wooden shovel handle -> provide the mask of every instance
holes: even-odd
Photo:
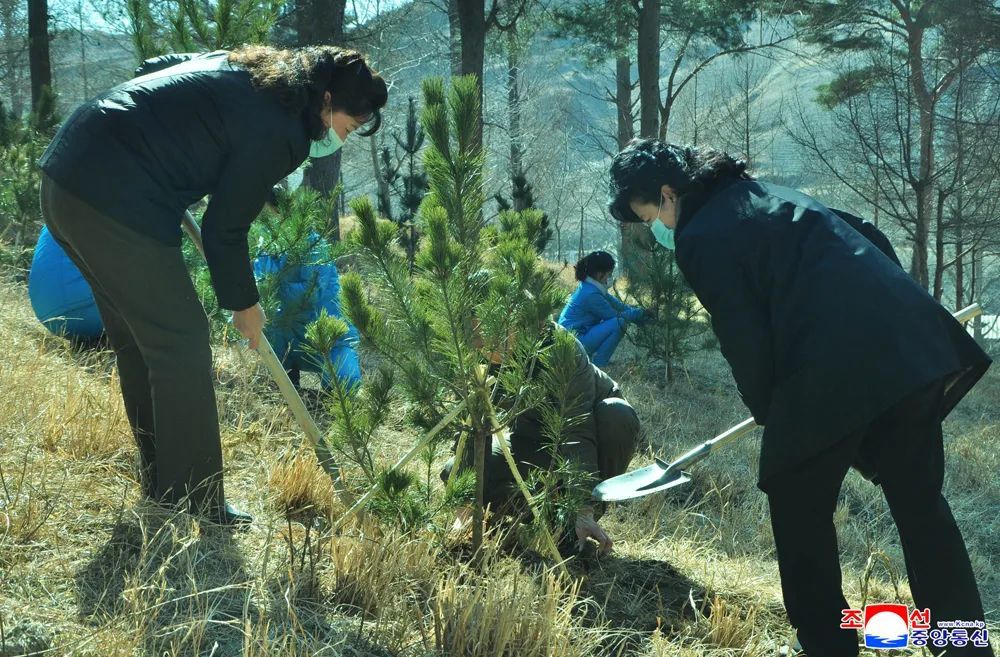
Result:
[[[322,434],[308,411],[265,335],[262,332],[256,350],[289,407],[296,421],[309,440],[321,465],[332,480],[334,488],[344,505],[349,508],[353,507],[356,501],[349,491],[344,487],[339,466],[322,439]],[[183,226],[201,254],[205,255],[200,228],[189,211],[185,211],[183,218]]]

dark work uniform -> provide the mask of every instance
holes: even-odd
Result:
[[[677,263],[708,312],[745,404],[764,428],[758,486],[768,494],[786,610],[809,657],[857,655],[857,632],[839,629],[841,610],[849,607],[843,595],[833,515],[841,483],[851,465],[861,461],[881,485],[901,538],[910,583],[917,607],[931,610],[932,620],[983,620],[983,610],[964,543],[941,490],[943,477],[941,421],[989,367],[990,360],[956,320],[899,267],[884,236],[851,217],[842,217],[801,192],[760,182],[728,179],[707,192],[682,196],[676,235]],[[947,654],[992,655],[990,649],[949,648]]]
[[[577,348],[576,367],[571,379],[566,383],[567,417],[579,419],[570,425],[561,448],[561,456],[578,467],[584,475],[578,485],[588,493],[600,481],[624,473],[636,449],[641,424],[636,412],[624,398],[618,384],[599,368],[593,365],[579,340],[574,340]],[[508,443],[520,473],[526,481],[533,468],[547,468],[551,461],[551,451],[543,427],[542,413],[536,409],[528,409],[515,420]],[[491,451],[487,454],[484,491],[484,502],[496,510],[511,502],[518,506],[520,494],[499,443],[500,437],[494,437]],[[468,444],[463,452],[463,467],[473,467],[473,448]],[[450,461],[440,475],[447,482],[454,461]]]
[[[309,141],[301,117],[287,113],[269,93],[253,88],[248,72],[228,63],[226,51],[209,54],[176,56],[139,70],[143,74],[80,106],[65,122],[42,157],[41,204],[46,224],[89,282],[116,356],[126,410],[139,447],[146,494],[176,502],[190,493],[193,506],[210,511],[222,502],[222,457],[212,379],[212,364],[208,322],[181,257],[181,217],[188,206],[211,194],[201,227],[211,278],[221,308],[243,310],[259,301],[246,244],[248,231],[275,183],[289,174],[308,157]]]

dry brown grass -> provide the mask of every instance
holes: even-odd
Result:
[[[489,577],[482,577],[462,565],[440,577],[433,603],[433,625],[436,646],[446,654],[459,656],[494,655],[506,657],[552,657],[563,655],[597,654],[601,645],[600,628],[586,628],[581,625],[576,608],[580,601],[580,582],[567,583],[551,570],[539,576],[524,574],[517,563],[500,561],[489,566]]]
[[[236,535],[140,501],[132,469],[134,450],[122,408],[110,353],[76,351],[46,333],[32,317],[23,287],[0,280],[0,506],[0,656],[16,645],[63,655],[245,655],[425,656],[767,655],[792,633],[784,618],[765,501],[755,486],[757,440],[750,438],[699,466],[689,487],[612,509],[603,523],[617,540],[614,557],[571,562],[572,579],[559,578],[529,555],[503,554],[494,539],[479,571],[467,566],[467,555],[433,529],[403,535],[394,528],[366,521],[337,536],[327,531],[329,517],[339,512],[328,483],[270,382],[251,354],[238,349],[216,348],[216,371],[228,494],[258,518],[251,531]],[[745,417],[723,364],[708,354],[693,358],[678,384],[662,389],[650,384],[660,373],[626,345],[612,371],[643,418],[647,443],[635,461],[645,463],[652,453],[675,455]],[[994,382],[975,394],[949,424],[949,495],[966,535],[988,609],[998,608],[996,524],[1000,430]],[[849,478],[837,517],[845,559],[845,585],[851,602],[910,594],[899,578],[903,566],[893,528],[877,490],[858,478]],[[405,451],[412,436],[405,429],[380,432],[384,463]]]
[[[314,454],[302,452],[278,463],[272,470],[267,489],[273,492],[274,505],[282,516],[303,524],[310,524],[318,518],[328,518],[332,516],[335,502],[333,486],[329,477],[319,465]]]

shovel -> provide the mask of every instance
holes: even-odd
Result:
[[[345,487],[341,479],[340,468],[324,442],[320,431],[291,382],[285,370],[266,337],[262,333],[256,350],[265,366],[278,386],[294,417],[311,443],[320,464],[332,480],[334,488],[344,505],[349,508],[355,505],[356,500]],[[204,256],[204,250],[200,229],[190,211],[185,211],[182,221],[183,228],[189,235],[200,253]]]
[[[720,447],[749,433],[757,426],[751,417],[716,437],[699,445],[673,461],[668,463],[659,458],[655,458],[655,463],[622,475],[605,480],[595,487],[592,494],[593,499],[599,501],[620,501],[644,496],[681,485],[691,480],[682,470],[704,459]]]
[[[641,497],[687,483],[690,479],[683,470],[700,461],[721,447],[749,433],[757,426],[751,417],[712,439],[690,450],[669,464],[656,456],[654,464],[608,479],[598,484],[592,491],[592,499],[596,501],[621,501]],[[983,313],[979,304],[973,304],[953,314],[956,320],[963,324]]]

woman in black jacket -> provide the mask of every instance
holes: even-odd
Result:
[[[252,45],[233,52],[173,56],[140,69],[140,75],[80,106],[61,128],[42,157],[41,205],[46,224],[89,282],[117,360],[125,408],[139,448],[142,484],[146,496],[172,503],[187,502],[194,511],[225,524],[243,524],[252,520],[224,501],[220,436],[213,387],[208,323],[181,257],[181,220],[186,208],[206,195],[212,196],[202,219],[202,235],[212,282],[220,307],[233,311],[233,324],[255,349],[265,321],[249,260],[247,232],[275,184],[296,169],[307,157],[331,155],[351,132],[367,124],[366,136],[377,131],[387,96],[387,85],[358,52],[325,46],[287,50]]]
[[[901,538],[911,588],[917,607],[930,609],[932,620],[983,620],[982,606],[963,539],[941,491],[943,472],[941,421],[987,369],[991,361],[953,317],[899,267],[885,237],[853,218],[833,211],[803,193],[750,179],[745,164],[717,151],[679,147],[654,140],[634,140],[613,159],[610,209],[616,220],[648,223],[658,243],[676,251],[677,264],[708,313],[742,398],[764,431],[758,485],[768,496],[786,610],[809,657],[857,655],[857,634],[840,628],[841,611],[850,607],[843,596],[833,516],[841,483],[850,466],[862,462],[881,485]],[[991,649],[950,647],[948,654],[992,655]]]

